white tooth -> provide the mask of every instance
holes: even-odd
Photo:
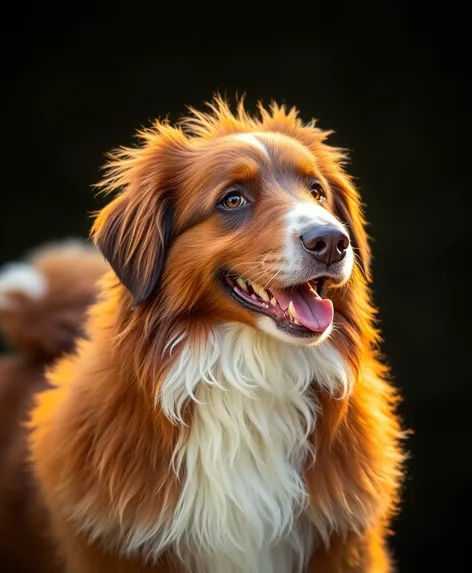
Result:
[[[249,292],[247,287],[245,281],[244,281],[239,277],[238,277],[236,282],[243,291],[247,293]]]
[[[302,325],[301,324],[297,319],[294,319],[294,324],[298,325]]]
[[[266,291],[261,287],[256,284],[253,284],[252,287],[256,293],[261,298],[266,302],[270,302],[269,296],[268,295]]]
[[[270,299],[270,304],[273,306],[277,306],[277,301],[273,296],[271,300]]]
[[[318,289],[318,282],[317,282],[312,285],[312,289],[316,297],[316,298],[320,299],[321,297],[319,296]]]
[[[291,316],[294,321],[299,319],[292,301],[290,301],[288,308],[289,315]]]
[[[288,312],[291,318],[294,319],[296,318],[296,312],[292,301],[290,301],[288,308]]]

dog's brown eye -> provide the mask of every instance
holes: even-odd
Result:
[[[324,202],[325,196],[324,190],[322,186],[318,181],[315,180],[310,183],[310,191],[313,198],[320,202]]]
[[[222,203],[223,206],[228,209],[235,209],[244,206],[247,202],[241,194],[236,192],[232,192],[226,196]]]

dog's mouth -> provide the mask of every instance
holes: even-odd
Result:
[[[244,306],[263,315],[268,316],[274,320],[278,328],[287,332],[293,336],[310,337],[318,336],[325,332],[333,324],[334,310],[331,300],[322,298],[323,288],[326,282],[326,277],[320,277],[285,289],[265,288],[240,276],[226,273],[223,277],[224,285],[233,297]]]

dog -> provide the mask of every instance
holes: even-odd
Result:
[[[327,144],[329,133],[299,118],[296,110],[273,104],[251,116],[240,101],[234,113],[227,102],[217,95],[206,112],[194,111],[175,125],[161,121],[140,132],[140,146],[115,151],[99,187],[114,198],[95,217],[91,236],[112,268],[101,281],[99,301],[93,305],[76,351],[58,361],[48,372],[50,388],[38,394],[29,423],[28,446],[44,533],[55,568],[65,573],[386,573],[394,567],[387,545],[390,520],[397,510],[403,467],[402,429],[396,412],[397,396],[378,352],[380,340],[370,295],[370,252],[359,195],[345,170],[346,152]]]
[[[63,354],[72,351],[81,331],[87,307],[94,302],[96,295],[96,282],[109,268],[100,253],[88,243],[79,239],[71,239],[47,244],[30,252],[24,261],[7,264],[0,271],[0,333],[13,351],[0,357],[0,568],[7,573],[19,573],[25,571],[51,571],[48,560],[44,563],[43,539],[34,533],[42,528],[41,514],[35,510],[30,495],[32,489],[30,473],[26,464],[25,433],[23,425],[34,394],[46,388],[45,369]]]

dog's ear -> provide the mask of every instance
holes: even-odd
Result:
[[[102,210],[95,222],[93,233],[95,243],[108,261],[123,285],[129,290],[133,297],[134,307],[146,301],[156,288],[162,273],[167,251],[170,245],[173,226],[173,212],[170,198],[133,196],[129,193],[124,193]]]
[[[119,150],[113,155],[109,164],[107,175],[99,185],[107,192],[120,191],[119,195],[99,212],[92,229],[93,240],[108,261],[123,285],[127,288],[132,295],[135,306],[145,302],[156,289],[162,274],[167,253],[173,236],[174,216],[171,181],[179,162],[180,153],[187,142],[183,133],[166,125],[156,123],[154,129],[139,133],[144,146],[136,148]]]
[[[371,278],[370,264],[371,266],[371,253],[367,234],[365,230],[366,224],[361,203],[358,193],[347,177],[342,173],[331,178],[330,183],[334,196],[335,211],[340,220],[346,225],[350,234],[351,243],[354,250],[357,263],[361,269],[366,279],[370,282]]]

